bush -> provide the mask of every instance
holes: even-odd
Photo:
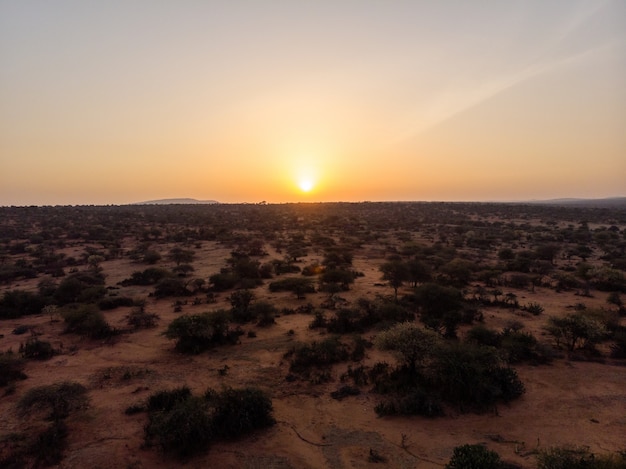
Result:
[[[269,289],[271,292],[290,291],[294,293],[299,297],[300,297],[307,293],[315,293],[315,288],[312,281],[308,278],[296,277],[291,278],[286,278],[269,283]]]
[[[445,467],[447,469],[500,469],[502,465],[499,455],[495,452],[491,451],[479,444],[473,445],[465,445],[454,447],[453,456]]]
[[[427,393],[420,389],[416,389],[409,393],[398,397],[394,399],[379,403],[375,407],[375,411],[379,416],[394,415],[419,415],[427,417],[435,417],[443,415],[443,410],[438,400],[430,397]]]
[[[587,448],[581,447],[556,447],[545,450],[541,450],[537,456],[537,469],[622,469],[626,468],[626,452],[611,455],[599,456],[592,453]]]
[[[165,453],[172,453],[181,458],[185,458],[206,450],[213,438],[213,426],[206,401],[200,398],[191,396],[183,400],[176,402],[171,409],[164,411],[150,412],[149,421],[145,428],[145,442],[147,446],[158,445]]]
[[[118,332],[108,324],[101,312],[96,310],[92,307],[87,305],[76,305],[65,310],[62,315],[66,324],[66,332],[74,333],[85,336],[92,339],[104,339],[112,337]]]
[[[151,396],[148,401],[149,421],[145,428],[145,441],[147,446],[158,445],[164,452],[172,453],[181,458],[185,458],[206,450],[213,441],[220,439],[231,439],[243,436],[254,430],[270,426],[275,423],[272,413],[272,402],[266,394],[254,388],[233,389],[229,388],[218,393],[209,388],[203,397],[193,396],[187,386],[170,391],[162,391]]]
[[[10,291],[5,291],[2,298],[0,300],[0,319],[13,319],[21,317],[25,315],[39,314],[45,305],[46,300],[38,294],[21,290],[12,290]]]
[[[56,421],[36,437],[26,451],[27,454],[35,458],[35,462],[33,467],[48,466],[52,466],[60,463],[63,457],[63,452],[67,444],[67,436],[68,434],[67,427],[63,421]]]
[[[0,352],[0,387],[6,386],[17,380],[22,380],[27,378],[23,371],[25,364],[23,360],[17,357],[13,352],[9,351],[4,353]]]
[[[39,360],[46,360],[51,358],[54,356],[55,352],[50,342],[40,340],[36,338],[30,338],[26,343],[20,345],[20,353],[23,358]]]
[[[135,303],[133,299],[129,297],[108,297],[104,298],[98,302],[98,306],[100,310],[111,310],[120,307],[124,307],[133,306]]]
[[[445,400],[459,407],[459,411],[473,410],[482,411],[495,404],[500,400],[507,402],[521,396],[524,392],[524,386],[513,369],[501,366],[500,360],[496,352],[493,348],[468,344],[446,344],[438,349],[435,353],[434,359],[435,363],[433,375],[430,379]]]
[[[254,430],[271,426],[275,423],[272,413],[273,408],[271,400],[265,393],[258,389],[249,387],[241,389],[226,389],[219,393],[209,390],[205,393],[205,397],[212,409],[212,422],[216,437],[230,439],[239,437]]]
[[[50,413],[47,419],[56,420],[60,420],[65,418],[72,412],[86,407],[88,403],[87,389],[81,384],[74,382],[63,382],[50,385],[39,386],[31,389],[22,397],[18,403],[18,409],[25,415],[33,409],[49,409]]]
[[[135,330],[156,327],[156,323],[160,318],[158,314],[154,313],[150,313],[146,312],[142,307],[131,312],[127,317],[127,324]]]
[[[293,356],[290,366],[290,371],[298,373],[307,371],[313,367],[323,367],[349,359],[349,353],[346,346],[340,342],[337,337],[332,337],[319,342],[315,341],[309,344],[298,344],[289,351],[285,356]]]
[[[191,397],[191,390],[186,386],[182,386],[182,387],[171,390],[160,391],[150,396],[148,400],[147,407],[148,411],[170,411],[177,403],[185,401]]]
[[[211,313],[206,312],[194,315],[184,315],[177,318],[170,323],[164,334],[168,339],[176,339],[176,350],[185,353],[197,354],[213,346],[229,342],[234,344],[237,336],[234,331],[229,330],[229,325],[228,312],[221,310]]]

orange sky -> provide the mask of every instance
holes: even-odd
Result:
[[[130,2],[31,1],[0,3],[0,205],[59,204],[120,204],[163,198],[186,197],[232,202],[403,200],[521,200],[563,197],[606,197],[626,194],[626,2],[577,0],[488,2],[369,0],[178,2],[137,0]],[[304,180],[314,187],[307,193],[299,187]]]

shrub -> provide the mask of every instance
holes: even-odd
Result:
[[[0,387],[6,386],[17,380],[22,380],[27,378],[23,371],[25,364],[23,360],[17,357],[13,352],[9,351],[4,353],[0,352]]]
[[[160,391],[150,396],[148,400],[147,407],[148,411],[166,411],[170,410],[178,403],[186,400],[191,397],[191,390],[186,386],[182,386],[182,387],[171,390]]]
[[[545,311],[544,307],[537,303],[533,302],[531,302],[523,308],[525,311],[529,312],[534,315],[537,316],[544,312]]]
[[[350,356],[346,346],[340,342],[337,337],[332,337],[319,342],[315,341],[309,344],[298,344],[291,349],[286,356],[293,356],[290,366],[290,371],[298,373],[307,371],[312,367],[321,367],[347,360]]]
[[[375,411],[379,416],[394,415],[419,415],[427,417],[435,417],[443,415],[443,410],[438,400],[434,399],[421,389],[416,389],[406,394],[380,403],[375,406]]]
[[[254,430],[270,426],[275,423],[272,413],[272,402],[266,394],[254,388],[233,389],[229,388],[218,393],[209,388],[203,397],[193,396],[187,386],[170,391],[162,391],[150,397],[148,403],[149,421],[145,428],[145,441],[147,446],[158,445],[164,452],[172,453],[181,458],[185,458],[206,450],[212,442],[218,439],[231,439],[243,436]]]
[[[30,338],[26,343],[20,345],[20,354],[25,358],[29,359],[42,360],[46,360],[51,358],[54,356],[55,352],[50,342],[40,340],[36,338]]]
[[[185,353],[197,354],[215,345],[229,342],[233,343],[236,339],[236,334],[229,330],[228,312],[222,310],[211,313],[206,312],[194,315],[184,315],[177,318],[170,323],[164,334],[168,339],[176,339],[176,350]]]
[[[499,455],[495,452],[489,450],[483,446],[478,444],[473,445],[465,444],[467,445],[458,446],[454,448],[452,457],[445,467],[447,469],[500,469],[502,465]]]
[[[66,440],[68,433],[66,424],[62,421],[56,421],[36,437],[26,450],[27,455],[34,457],[35,461],[32,467],[52,466],[60,463],[63,457],[63,452],[67,444]]]
[[[230,439],[239,437],[254,430],[271,426],[275,423],[272,413],[273,408],[271,400],[264,392],[255,388],[248,387],[240,389],[227,388],[218,394],[210,389],[205,393],[205,398],[209,403],[212,410],[212,421],[216,437]]]
[[[541,450],[537,456],[537,469],[622,469],[626,467],[626,453],[622,452],[614,455],[600,456],[591,453],[588,448],[580,447],[555,447],[545,450]]]
[[[109,310],[114,309],[120,307],[124,307],[133,306],[135,303],[133,299],[129,297],[109,297],[101,299],[98,303],[99,310]]]
[[[435,363],[433,374],[430,378],[444,399],[454,405],[458,406],[462,412],[470,409],[480,411],[494,405],[500,400],[507,402],[521,396],[524,392],[524,386],[513,369],[501,366],[500,360],[496,352],[493,348],[468,344],[446,344],[435,351],[434,359]]]
[[[271,292],[288,291],[295,293],[298,297],[302,297],[305,293],[315,293],[315,288],[311,279],[299,277],[292,277],[279,280],[269,283],[269,289]]]
[[[74,333],[88,337],[92,339],[101,339],[110,338],[118,332],[106,322],[101,312],[96,310],[92,307],[87,305],[77,305],[72,307],[68,307],[62,314],[66,325],[66,332]]]
[[[213,426],[206,401],[200,398],[191,396],[183,400],[176,402],[170,410],[150,413],[149,421],[145,428],[145,442],[147,446],[158,445],[163,452],[172,453],[181,458],[185,458],[206,450],[213,437]]]
[[[31,292],[20,290],[11,290],[9,291],[5,291],[0,301],[0,319],[11,319],[18,318],[25,315],[39,314],[45,305],[46,300],[38,294]]]
[[[192,294],[186,287],[186,283],[183,279],[172,277],[166,277],[160,280],[159,280],[155,287],[154,295],[158,298],[163,298],[173,296],[173,297],[180,296],[188,296]]]
[[[127,317],[127,324],[135,330],[156,327],[156,323],[160,318],[158,314],[154,313],[150,313],[146,312],[143,308],[138,308],[130,313]]]
[[[72,412],[86,407],[88,403],[87,389],[81,384],[74,382],[63,382],[50,385],[39,386],[31,389],[22,397],[18,403],[18,408],[24,415],[34,409],[49,409],[50,413],[48,418],[52,420],[60,420],[65,418]]]

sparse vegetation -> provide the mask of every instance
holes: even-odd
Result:
[[[335,450],[344,452],[347,431],[362,460],[400,465],[399,455],[417,454],[444,464],[425,442],[417,452],[402,438],[402,450],[371,439],[371,448],[361,448],[361,419],[340,421],[342,407],[375,412],[401,431],[410,432],[411,425],[440,425],[409,416],[450,419],[464,412],[498,413],[504,417],[489,422],[511,422],[511,415],[548,396],[541,412],[522,420],[515,432],[533,443],[534,433],[544,442],[542,424],[560,427],[559,441],[570,441],[590,424],[612,450],[620,443],[618,424],[605,415],[618,411],[619,393],[612,383],[622,375],[626,346],[624,315],[626,214],[625,210],[503,204],[338,203],[330,204],[86,207],[0,207],[0,370],[0,413],[16,434],[0,435],[0,466],[27,467],[61,464],[69,433],[76,424],[95,435],[116,418],[128,421],[123,436],[140,430],[145,417],[145,443],[187,460],[221,442],[271,424],[271,400],[254,388],[228,388],[260,383],[281,399],[281,431],[274,435],[285,447],[285,464],[294,464],[289,438],[299,438],[331,461]],[[525,449],[523,464],[532,465],[535,452],[542,469],[565,467],[625,467],[620,453],[600,454],[593,438],[589,448]],[[62,376],[88,377],[90,388],[102,398],[85,417],[66,419],[87,403],[67,382],[40,389],[41,377],[58,372]],[[447,467],[491,467],[492,453],[482,445],[465,445],[454,452]],[[138,467],[147,461],[135,447],[117,447],[117,428],[111,438],[89,442],[97,452],[114,444],[116,464]],[[502,444],[507,436],[478,434],[475,425],[491,415],[458,419],[457,438],[483,438]],[[196,396],[186,387],[154,392],[195,371],[194,386],[218,382],[225,388]],[[293,413],[323,412],[330,404],[336,409],[324,418],[333,435],[319,433],[319,425],[304,427]],[[586,406],[571,405],[570,397],[584,381]],[[115,392],[116,411],[105,419],[97,418],[109,404],[108,392]],[[614,396],[597,399],[603,376],[613,376],[605,388]],[[451,448],[442,448],[433,432],[432,450],[450,457]],[[527,404],[503,407],[526,391]],[[69,439],[77,448],[85,442],[81,434],[71,434]],[[150,364],[151,369],[119,365],[130,361]],[[170,352],[169,347],[188,354],[208,353],[193,358]],[[75,464],[85,464],[85,457],[78,451]],[[239,454],[227,454],[245,467]],[[530,368],[552,361],[554,367]],[[275,461],[260,460],[259,465],[271,466]],[[202,312],[209,302],[217,310]],[[202,455],[190,465],[207,462]],[[347,399],[339,406],[329,399]]]

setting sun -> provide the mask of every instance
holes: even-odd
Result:
[[[308,192],[312,190],[314,186],[313,182],[310,180],[301,180],[299,183],[299,185],[300,189],[304,192]]]

